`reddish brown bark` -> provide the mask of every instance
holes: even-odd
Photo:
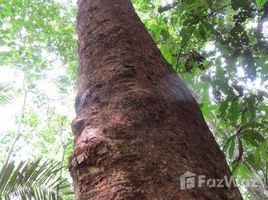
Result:
[[[211,199],[216,200],[241,199],[239,191],[234,188],[211,189],[207,188],[200,188],[185,190],[180,189],[180,176],[187,171],[213,178],[219,178],[230,173],[224,157],[207,126],[197,104],[186,87],[164,59],[136,14],[129,0],[82,0],[78,2],[79,8],[77,29],[79,40],[79,52],[80,63],[78,75],[78,93],[76,101],[77,116],[72,125],[75,138],[75,145],[73,154],[70,161],[70,171],[74,181],[76,199],[116,200],[125,199],[171,200],[176,199]]]

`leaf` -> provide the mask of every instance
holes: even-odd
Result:
[[[258,147],[258,142],[255,142],[257,141],[250,137],[244,137],[245,141],[249,144],[254,147]]]
[[[261,10],[267,1],[268,0],[256,0],[256,4],[259,10]]]
[[[249,178],[250,172],[251,171],[247,164],[245,163],[243,163],[239,165],[239,172],[242,177],[246,180]]]
[[[265,128],[265,125],[256,121],[251,121],[251,122],[244,124],[243,129],[248,129],[261,128]]]
[[[235,94],[232,87],[228,85],[228,83],[223,81],[219,79],[217,79],[213,81],[213,85],[214,83],[219,90],[220,90],[228,96],[229,96],[229,98],[235,97]]]
[[[232,174],[233,176],[237,176],[238,174],[238,173],[240,162],[237,162],[233,164],[232,167]]]
[[[181,46],[185,46],[185,45],[188,41],[192,35],[195,28],[193,26],[189,26],[185,29],[183,29],[183,35],[181,41]]]
[[[241,121],[242,125],[250,123],[251,115],[252,114],[248,111],[246,111],[242,113],[242,117]]]
[[[165,58],[169,63],[172,63],[173,57],[170,51],[170,47],[167,45],[161,45],[160,48],[161,52]]]
[[[14,162],[7,163],[1,168],[0,173],[0,198],[5,200],[14,199],[23,199],[54,200],[58,199],[56,195],[56,188],[60,186],[63,182],[56,176],[61,168],[60,164],[49,161],[41,163],[41,159],[37,159],[31,162],[25,161],[20,162],[18,166],[15,166]]]
[[[230,137],[225,143],[223,147],[223,150],[226,152],[228,152],[229,158],[229,159],[233,159],[232,158],[234,154],[235,145],[236,139],[236,135],[234,135]]]
[[[188,11],[190,11],[197,8],[201,5],[201,2],[197,1],[193,1],[192,3],[183,4],[183,10]]]
[[[262,169],[261,164],[259,161],[261,160],[257,159],[255,155],[251,153],[252,154],[250,154],[246,157],[245,162],[249,164],[249,166],[250,166],[255,170],[260,170]]]
[[[203,21],[202,24],[206,30],[207,31],[212,33],[213,31],[214,33],[214,29],[213,25],[206,21]]]
[[[239,105],[238,100],[236,99],[232,101],[229,111],[229,117],[231,121],[235,123],[238,119],[240,114]]]
[[[266,162],[268,159],[268,151],[267,153],[268,145],[268,141],[266,141],[264,142],[258,146],[257,151],[256,149],[255,156],[258,157],[262,162],[263,160],[264,164],[268,164]]]
[[[257,131],[250,129],[246,129],[242,131],[241,132],[241,139],[243,139],[250,144],[255,147],[259,146],[257,145],[265,141],[265,138]]]
[[[242,176],[245,180],[249,178],[251,174],[251,171],[250,167],[246,164],[248,163],[243,163],[239,162],[241,163],[237,163],[233,166],[232,171],[233,175],[236,176]]]
[[[226,100],[222,102],[219,109],[220,117],[224,119],[226,115],[227,109],[228,109],[230,100],[228,99],[226,99]]]
[[[202,39],[206,41],[207,39],[207,34],[205,29],[203,25],[204,24],[200,24],[198,27],[198,31]]]
[[[10,90],[11,92],[12,86],[10,84],[4,83],[0,83],[0,104],[9,103],[11,103],[13,99],[11,95],[10,94]]]
[[[145,22],[146,27],[151,31],[154,37],[154,39],[158,40],[160,39],[161,31],[161,27],[156,20],[149,20]]]

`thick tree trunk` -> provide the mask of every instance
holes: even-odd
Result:
[[[187,171],[212,178],[221,178],[225,175],[231,176],[224,157],[207,126],[197,104],[186,87],[164,59],[136,14],[129,0],[81,0],[77,2],[79,7],[77,33],[78,31],[80,65],[78,75],[78,93],[76,101],[77,116],[72,125],[75,138],[74,152],[70,161],[70,171],[74,181],[76,199],[116,200],[123,199],[146,199],[150,200],[199,199],[223,200],[232,199],[237,200],[241,199],[239,191],[235,188],[197,188],[185,190],[180,189],[180,176]]]

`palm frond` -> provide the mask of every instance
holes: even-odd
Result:
[[[61,165],[59,163],[55,163],[51,161],[41,162],[41,158],[30,162],[28,161],[23,161],[16,165],[15,166],[14,161],[5,164],[0,171],[0,199],[7,200],[12,200],[16,199],[21,200],[56,200],[61,199],[57,195],[57,188],[61,188],[64,181],[60,180],[58,173],[61,169]]]
[[[12,88],[10,84],[6,83],[0,83],[0,104],[8,103],[12,102],[13,99],[11,95],[10,96],[10,92]]]

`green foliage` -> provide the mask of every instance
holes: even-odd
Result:
[[[40,200],[54,200],[61,199],[56,190],[62,189],[66,185],[65,181],[60,179],[58,175],[61,169],[60,164],[49,161],[41,163],[41,158],[30,162],[22,161],[18,164],[15,164],[14,161],[10,162],[4,164],[0,171],[0,198],[4,200],[10,200],[14,199],[29,200],[33,199]]]
[[[61,169],[58,173],[62,180],[69,178],[67,170],[65,170],[72,147],[72,140],[70,126],[70,121],[73,117],[72,112],[75,80],[77,64],[75,25],[76,7],[68,2],[50,0],[46,1],[40,0],[33,1],[29,0],[0,0],[0,24],[1,28],[0,35],[0,62],[1,78],[10,79],[10,86],[1,85],[0,90],[0,101],[4,100],[7,104],[12,99],[12,105],[8,104],[1,106],[1,113],[3,114],[0,118],[1,127],[6,127],[6,131],[0,128],[1,152],[8,152],[11,148],[11,144],[18,138],[11,156],[15,161],[22,159],[29,159],[42,156],[43,158],[55,161],[61,163],[53,166]],[[18,184],[24,184],[22,188],[13,188],[19,191],[21,196],[30,199],[28,195],[35,195],[35,199],[49,199],[48,195],[55,198],[55,193],[50,194],[52,187],[46,191],[42,191],[48,186],[40,182],[33,182],[38,180],[38,173],[30,181],[37,186],[32,187],[28,183],[18,182]],[[35,163],[24,163],[3,165],[12,173],[16,174],[16,167],[26,168]],[[70,189],[60,188],[61,198],[65,200],[71,200],[73,197],[62,192]],[[54,172],[44,165],[50,165],[49,161],[43,165],[40,163],[43,168],[40,172]],[[3,163],[7,155],[3,153],[0,156],[0,161]],[[13,191],[2,191],[1,195],[5,195]],[[20,81],[25,77],[25,81]],[[2,123],[4,118],[8,118]],[[14,187],[19,187],[19,185],[14,185]],[[52,173],[50,178],[53,178]]]

